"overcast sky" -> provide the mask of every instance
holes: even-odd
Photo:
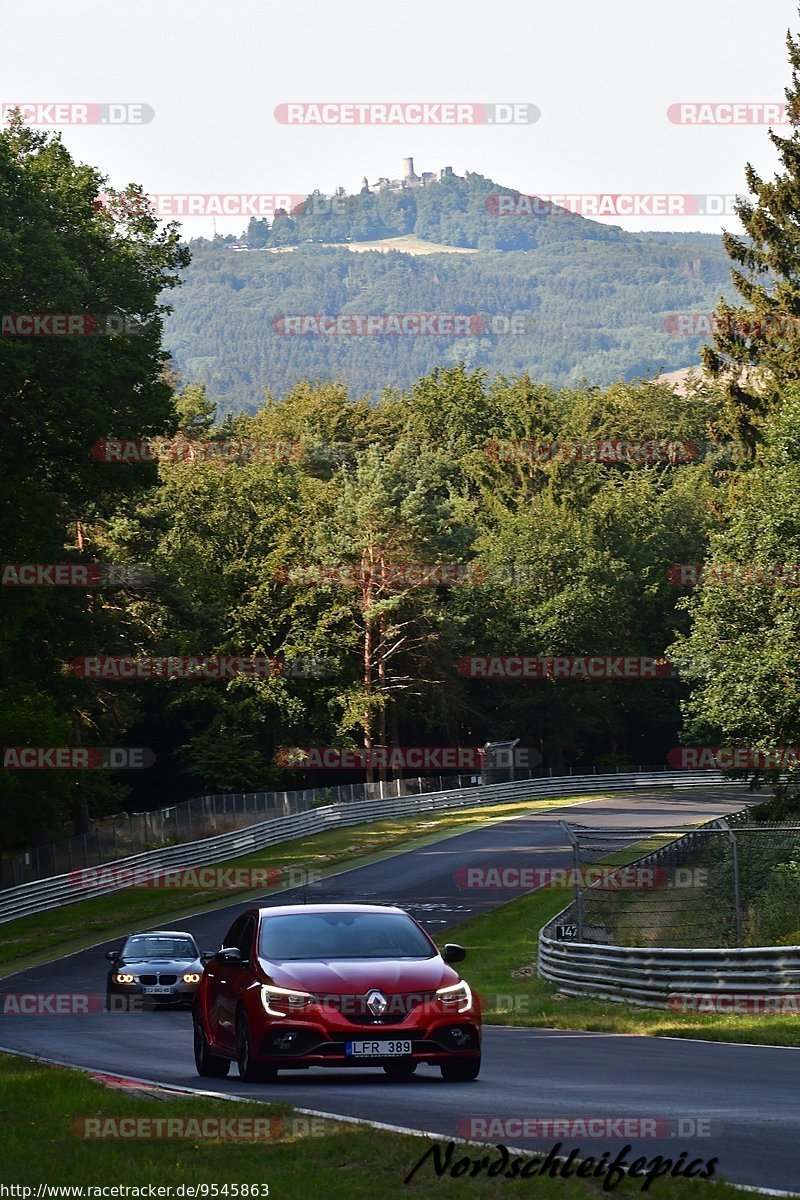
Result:
[[[745,161],[770,175],[777,164],[764,124],[677,125],[666,116],[670,104],[782,102],[789,75],[785,30],[800,28],[796,3],[785,0],[673,0],[667,5],[648,0],[574,0],[570,3],[405,0],[401,3],[306,0],[290,5],[254,0],[140,0],[130,5],[45,1],[27,6],[0,0],[3,34],[0,49],[0,99],[4,102],[138,103],[151,106],[155,116],[145,124],[61,126],[65,143],[76,157],[101,167],[116,187],[136,180],[149,194],[304,194],[313,189],[358,191],[363,175],[397,177],[405,156],[413,156],[417,172],[450,165],[458,175],[471,169],[529,194],[731,195],[743,191]],[[298,102],[438,102],[531,104],[542,113],[532,124],[289,126],[274,119],[276,105]],[[735,229],[735,217],[613,217],[627,229]],[[197,216],[183,223],[186,236],[211,235],[211,219]],[[239,232],[247,220],[217,220],[218,232]]]

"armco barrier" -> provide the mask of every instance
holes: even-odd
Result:
[[[539,940],[539,974],[567,994],[630,1003],[646,1007],[667,1008],[670,994],[685,993],[715,996],[799,994],[800,990],[800,946],[780,946],[739,949],[687,949],[614,947],[572,942],[558,942],[542,933]]]
[[[670,996],[710,997],[713,1005],[715,998],[758,997],[800,996],[800,946],[775,946],[740,948],[717,948],[625,947],[585,942],[559,940],[551,935],[557,925],[567,922],[574,912],[574,901],[548,922],[539,932],[538,974],[567,995],[584,996],[654,1008],[680,1008],[681,1000],[670,1001]],[[657,863],[665,847],[635,861],[642,863]],[[699,832],[693,832],[678,840],[693,843]],[[726,822],[709,822],[703,829],[718,825],[724,830]]]
[[[296,815],[276,818],[221,835],[147,852],[105,864],[110,874],[113,867],[154,874],[180,868],[189,869],[233,859],[297,837],[399,815],[423,813],[529,799],[671,787],[732,785],[721,773],[705,771],[696,772],[666,771],[624,774],[559,777],[480,786],[405,797],[329,805]],[[24,916],[64,906],[121,889],[117,886],[77,887],[69,873],[0,891],[0,924]]]

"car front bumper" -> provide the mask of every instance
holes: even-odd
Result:
[[[146,991],[146,986],[139,983],[123,984],[109,982],[107,985],[108,1007],[114,1011],[132,1011],[160,1007],[192,1006],[199,985],[182,983],[170,987],[170,991],[154,993]]]
[[[424,1027],[400,1025],[370,1026],[352,1026],[345,1030],[328,1030],[314,1023],[291,1021],[273,1023],[255,1039],[254,1059],[272,1066],[294,1067],[319,1066],[358,1068],[411,1062],[436,1064],[457,1059],[473,1058],[481,1053],[481,1028],[474,1020],[461,1020],[451,1017]],[[362,1056],[348,1052],[348,1044],[361,1041],[411,1042],[411,1054],[382,1056],[376,1055]]]

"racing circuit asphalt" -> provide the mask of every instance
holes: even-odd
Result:
[[[464,1136],[468,1117],[634,1117],[670,1121],[669,1137],[661,1124],[658,1138],[614,1137],[564,1139],[563,1154],[579,1144],[584,1154],[617,1153],[629,1139],[633,1147],[629,1157],[688,1154],[688,1159],[719,1157],[716,1176],[738,1183],[800,1192],[800,1104],[798,1100],[799,1049],[511,1027],[485,1027],[483,1065],[478,1081],[467,1084],[443,1083],[437,1070],[423,1066],[409,1083],[395,1083],[380,1072],[320,1070],[282,1073],[275,1085],[242,1084],[234,1067],[226,1080],[200,1079],[194,1071],[190,1014],[162,1011],[65,1016],[0,1016],[0,1047],[111,1074],[289,1104],[321,1112],[360,1118],[447,1136]],[[465,866],[569,866],[573,860],[558,819],[585,825],[650,828],[710,819],[741,807],[741,793],[677,792],[673,794],[617,796],[516,817],[331,876],[306,889],[308,902],[362,901],[400,904],[434,935],[520,893],[461,891],[453,880],[454,871]],[[2,993],[103,993],[106,968],[105,951],[120,943],[117,939],[2,979]],[[236,914],[253,901],[191,917],[161,921],[161,926],[190,929],[203,949],[217,947]],[[529,1150],[548,1149],[556,1139],[551,1136],[536,1141],[489,1137]],[[264,906],[299,901],[303,893],[296,889],[264,897]],[[469,980],[469,956],[463,972]]]

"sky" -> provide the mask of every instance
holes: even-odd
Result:
[[[47,124],[59,116],[81,117],[81,109],[38,113],[46,128],[57,128],[73,156],[101,168],[115,188],[137,181],[151,195],[227,196],[228,207],[240,196],[262,196],[261,209],[268,214],[273,197],[360,190],[361,178],[399,177],[402,159],[413,155],[416,172],[450,166],[459,175],[470,169],[530,195],[582,197],[568,206],[615,205],[606,221],[630,229],[718,231],[739,228],[728,198],[744,191],[745,162],[769,177],[779,166],[763,120],[771,114],[755,106],[780,104],[789,80],[786,29],[800,30],[795,0],[766,0],[757,7],[742,0],[612,0],[568,3],[407,0],[401,3],[308,0],[292,5],[253,0],[140,0],[134,5],[40,0],[34,7],[0,0],[0,102],[9,103],[136,106],[102,111],[132,118],[124,123]],[[530,105],[541,115],[525,123],[395,124],[283,124],[274,114],[279,105],[358,104]],[[211,236],[215,226],[208,214],[183,219],[185,236]],[[218,233],[239,233],[247,225],[248,215],[216,219]],[[683,123],[668,119],[669,106],[702,104],[713,108],[683,110]],[[713,197],[703,206],[715,215],[698,215],[698,203],[668,197]],[[693,114],[705,123],[684,123]]]

